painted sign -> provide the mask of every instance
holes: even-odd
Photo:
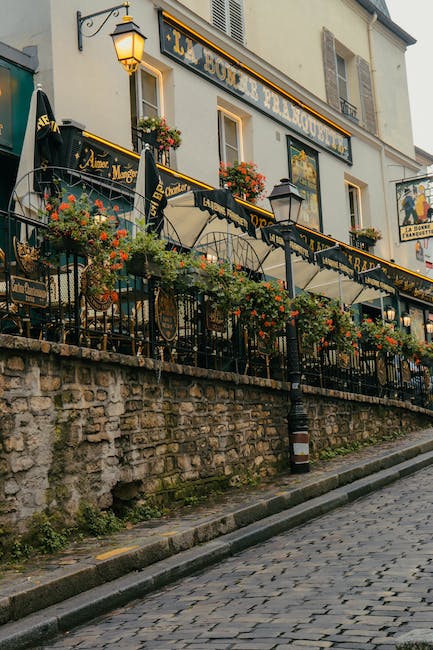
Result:
[[[396,184],[396,192],[399,228],[400,242],[423,239],[433,237],[433,176],[426,176],[403,181]]]
[[[184,27],[160,12],[160,42],[161,52],[245,102],[293,131],[307,138],[314,143],[351,163],[351,144],[349,135],[330,123],[300,102],[244,66],[217,48],[193,35]]]
[[[176,298],[171,292],[167,292],[160,288],[158,288],[155,304],[155,315],[158,328],[161,335],[167,342],[171,342],[176,338],[178,330],[178,314]]]
[[[319,182],[318,155],[316,151],[306,147],[298,142],[289,140],[289,165],[291,176],[291,180],[297,187],[304,200],[302,204],[302,208],[299,218],[299,223],[315,230],[321,231],[320,197]]]
[[[38,281],[29,279],[25,277],[15,276],[11,276],[10,293],[12,302],[16,304],[27,305],[33,307],[46,308],[48,303],[47,289],[45,283]]]

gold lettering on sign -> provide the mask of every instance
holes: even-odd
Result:
[[[103,160],[97,157],[93,149],[90,149],[87,159],[80,163],[79,168],[84,169],[89,168],[97,170],[104,170],[108,169],[109,164],[109,160]]]
[[[0,135],[3,135],[4,124],[2,123],[0,123]]]
[[[190,190],[191,186],[187,183],[177,183],[177,184],[166,187],[166,193],[167,197],[170,197],[175,196],[182,193]]]
[[[129,184],[134,182],[139,171],[132,169],[122,170],[120,164],[112,166],[112,180],[119,181],[123,181]]]
[[[46,126],[50,126],[50,130],[53,132],[61,133],[57,124],[54,120],[50,120],[47,114],[46,114],[39,116],[37,123],[37,131],[38,131]]]
[[[173,28],[174,44],[173,49],[175,53],[183,57],[185,53],[184,47],[180,45],[181,35],[181,34],[178,30],[174,29]]]

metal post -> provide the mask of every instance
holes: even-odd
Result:
[[[309,458],[309,441],[308,418],[304,405],[300,385],[301,376],[296,323],[295,319],[290,319],[286,327],[288,378],[290,385],[290,409],[288,413],[289,446],[291,469],[293,473],[306,473],[310,471]],[[291,225],[277,227],[284,240],[286,284],[289,297],[294,298],[294,288],[290,241]]]

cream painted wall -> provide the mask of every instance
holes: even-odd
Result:
[[[404,51],[399,51],[392,39],[384,34],[385,30],[379,28],[374,33],[372,50],[374,55],[373,65],[375,78],[376,98],[378,109],[379,137],[394,147],[414,158],[414,148],[409,99]]]

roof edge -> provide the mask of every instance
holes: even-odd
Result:
[[[409,34],[400,27],[388,17],[388,16],[378,9],[377,5],[370,0],[357,0],[358,4],[359,4],[367,11],[372,14],[377,14],[378,21],[381,23],[402,40],[404,41],[407,46],[412,45],[416,43],[416,39]]]
[[[34,73],[38,65],[37,56],[37,48],[33,46],[26,48],[22,51],[15,48],[3,42],[0,42],[0,58],[18,66],[26,69]]]

